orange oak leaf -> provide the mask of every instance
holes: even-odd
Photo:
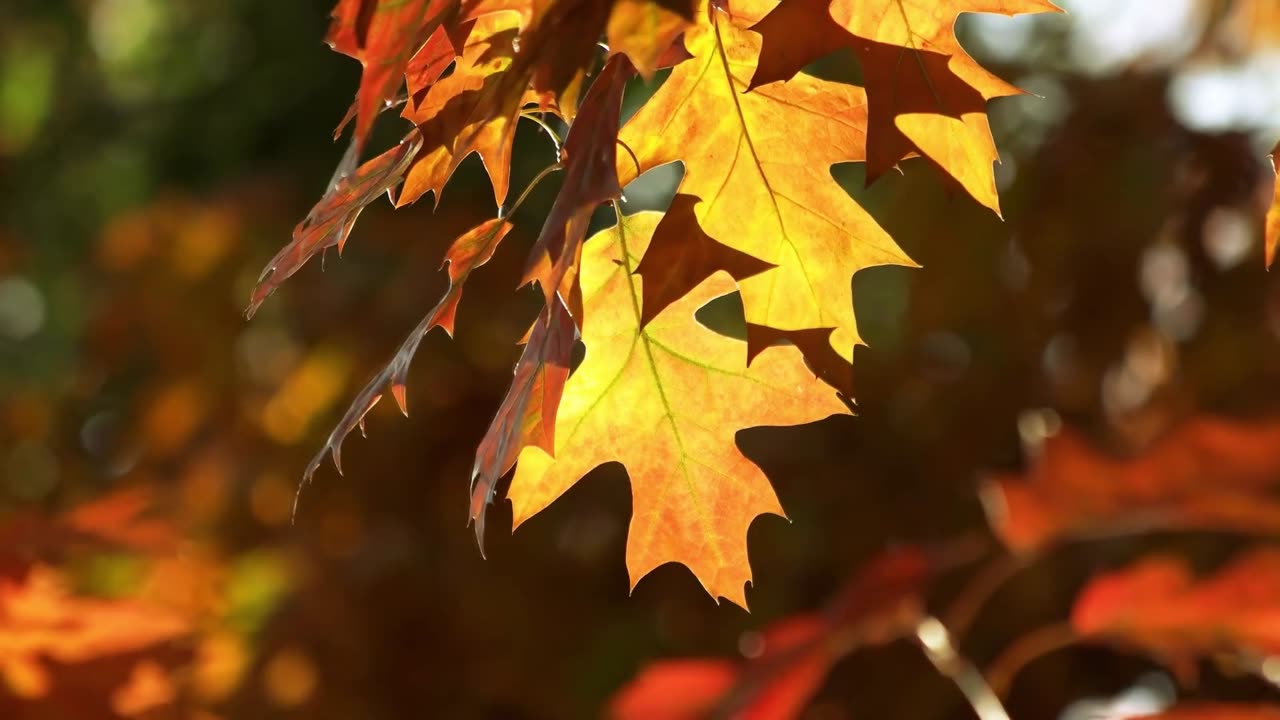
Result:
[[[1274,421],[1252,422],[1200,419],[1186,422],[1134,458],[1115,458],[1100,451],[1074,430],[1066,429],[1044,441],[1026,474],[992,476],[983,483],[982,495],[992,527],[1007,545],[1016,552],[1034,551],[1061,539],[1159,527],[1216,528],[1236,532],[1280,533],[1280,499],[1268,494],[1280,481],[1280,423]]]
[[[576,338],[574,322],[564,304],[556,297],[540,314],[529,334],[522,354],[515,368],[512,383],[478,448],[472,476],[470,519],[474,523],[477,542],[483,556],[486,511],[494,499],[497,481],[514,465],[522,447],[533,446],[551,452],[554,448],[557,412],[568,375],[573,345]]]
[[[491,179],[496,204],[501,205],[508,194],[512,144],[521,107],[523,89],[512,97],[504,95],[503,78],[510,68],[514,57],[513,45],[518,35],[518,14],[503,12],[484,15],[474,21],[452,74],[437,82],[406,105],[402,116],[418,125],[423,138],[422,146],[413,159],[397,201],[398,207],[410,204],[431,191],[438,206],[442,189],[462,161],[473,152],[478,153]]]
[[[71,594],[62,575],[47,566],[34,566],[21,584],[0,578],[0,676],[12,682],[19,678],[25,694],[38,697],[55,691],[47,662],[69,665],[143,649],[174,641],[191,631],[186,621],[160,608],[127,599],[102,599],[79,597]]]
[[[678,192],[703,199],[696,212],[699,225],[715,240],[777,267],[739,282],[748,324],[783,329],[834,328],[829,341],[839,355],[849,361],[858,338],[852,306],[851,275],[862,268],[885,264],[913,265],[877,223],[843,191],[830,174],[832,164],[864,160],[866,113],[865,93],[859,88],[800,75],[788,82],[770,84],[745,94],[760,50],[759,35],[735,26],[721,11],[712,8],[685,34],[685,44],[693,58],[676,66],[669,78],[624,127],[620,139],[635,152],[639,168],[627,153],[619,157],[619,174],[626,183],[645,170],[682,160],[686,170]],[[747,340],[754,349],[765,344],[751,333]],[[743,4],[733,4],[735,14],[745,13]]]
[[[62,516],[60,524],[79,534],[137,550],[159,551],[173,548],[179,539],[179,533],[173,522],[154,513],[156,502],[154,491],[144,486],[122,488],[74,507]]]
[[[656,662],[645,669],[610,702],[610,716],[617,719],[693,720],[709,717],[729,717],[756,720],[797,717],[822,683],[834,663],[859,647],[885,644],[911,631],[921,617],[922,594],[931,569],[924,554],[913,548],[885,552],[855,574],[824,612],[799,615],[780,621],[764,631],[755,643],[754,655],[749,660],[683,659]]]
[[[672,46],[678,35],[691,25],[698,2],[694,0],[616,0],[606,27],[606,38],[611,53],[623,53],[627,55],[640,74],[647,79],[651,79],[658,68],[663,66],[662,58]]]
[[[420,50],[415,54],[406,67],[405,72],[407,102],[417,104],[421,102],[425,94],[451,64],[462,54],[474,23],[468,22],[455,25],[443,25],[437,27]]]
[[[1185,679],[1193,674],[1195,658],[1224,654],[1257,661],[1265,657],[1280,655],[1280,548],[1262,548],[1243,553],[1208,577],[1197,579],[1182,559],[1171,557],[1150,557],[1129,567],[1094,578],[1077,596],[1071,615],[1071,625],[1081,636],[1106,640],[1153,653],[1173,665]]]
[[[870,114],[866,137],[867,181],[872,182],[903,159],[918,154],[928,158],[982,204],[1000,213],[992,166],[998,159],[985,112],[986,100],[1022,92],[979,66],[961,47],[952,27],[960,12],[1015,14],[1059,11],[1048,0],[955,0],[947,3],[930,0],[784,0],[753,28],[764,37],[760,63],[752,80],[752,87],[790,78],[811,62],[841,47],[850,47],[861,61]],[[807,32],[794,32],[796,27],[805,27]]]
[[[1125,720],[1280,720],[1280,708],[1273,705],[1230,703],[1188,703],[1179,705],[1159,713],[1139,716],[1130,716]]]
[[[265,267],[254,290],[245,314],[250,318],[272,292],[316,254],[334,246],[340,254],[360,212],[383,193],[388,193],[403,180],[405,171],[422,145],[422,135],[414,129],[396,146],[361,165],[352,172],[345,172],[346,158],[341,164],[327,191],[311,210],[305,219],[294,228],[291,241],[280,250]],[[347,158],[354,158],[354,153],[349,149]]]
[[[408,370],[423,337],[433,328],[440,327],[452,337],[454,330],[454,321],[464,285],[471,272],[489,261],[499,245],[513,227],[499,218],[483,222],[457,238],[446,253],[443,263],[447,268],[450,284],[444,295],[404,340],[390,361],[360,391],[304,472],[304,484],[309,483],[327,453],[331,455],[335,466],[341,474],[341,446],[346,437],[358,426],[364,432],[364,417],[381,399],[385,388],[389,387],[402,413],[408,414],[405,392]]]
[[[734,290],[732,280],[719,273],[640,328],[642,278],[633,274],[662,216],[656,212],[621,217],[617,226],[601,233],[583,247],[580,276],[586,314],[581,336],[586,347],[586,359],[566,384],[556,423],[554,455],[537,446],[522,450],[509,491],[516,527],[543,509],[592,469],[609,461],[621,461],[630,476],[633,510],[627,546],[627,563],[632,587],[651,570],[671,560],[687,565],[712,597],[724,597],[745,608],[745,585],[752,578],[745,545],[748,526],[759,514],[783,512],[765,475],[736,446],[734,436],[739,429],[756,425],[794,425],[845,412],[845,407],[802,364],[792,348],[769,348],[747,369],[744,344],[700,327],[692,315],[705,302]]]
[[[1273,262],[1276,254],[1277,247],[1280,243],[1280,179],[1277,179],[1277,158],[1280,158],[1280,144],[1279,142],[1270,157],[1272,168],[1272,183],[1274,187],[1272,203],[1265,217],[1265,225],[1264,234],[1266,266],[1269,268]]]
[[[548,215],[526,265],[524,281],[538,281],[548,306],[558,292],[580,327],[582,319],[574,292],[560,292],[567,278],[572,286],[572,273],[593,212],[599,204],[620,198],[622,193],[617,171],[617,141],[620,122],[621,100],[626,81],[635,73],[626,56],[616,55],[609,60],[593,82],[583,103],[581,114],[574,120],[561,151],[561,161],[565,169],[565,179]]]
[[[356,101],[356,125],[354,140],[358,156],[377,116],[387,102],[395,97],[405,80],[405,72],[413,57],[433,33],[457,11],[457,0],[340,0],[334,10],[328,40],[333,49],[361,61],[363,70]]]

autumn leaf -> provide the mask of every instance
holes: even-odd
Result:
[[[502,79],[511,66],[514,55],[513,46],[518,36],[518,15],[506,12],[485,15],[474,21],[452,74],[436,82],[405,106],[403,117],[417,125],[424,140],[406,173],[404,186],[397,199],[397,207],[409,204],[431,191],[438,206],[442,189],[462,161],[473,152],[478,153],[492,181],[495,201],[499,206],[505,201],[509,186],[512,144],[521,107],[523,89],[510,97],[503,94]]]
[[[768,263],[717,242],[705,233],[698,224],[695,211],[699,198],[677,193],[655,230],[651,242],[635,272],[644,278],[641,306],[641,327],[717,272],[726,272],[737,282],[772,268]]]
[[[735,289],[728,277],[715,275],[640,330],[642,279],[633,274],[662,216],[654,212],[621,217],[617,226],[598,235],[585,246],[580,266],[585,318],[582,335],[587,357],[566,385],[555,428],[555,453],[529,446],[521,453],[509,493],[516,527],[547,506],[595,466],[619,460],[629,472],[634,507],[627,544],[627,562],[632,586],[658,565],[675,560],[688,566],[710,594],[745,606],[745,584],[751,577],[746,548],[746,529],[758,514],[783,512],[765,476],[735,447],[736,430],[756,425],[794,425],[846,411],[830,391],[805,369],[791,348],[768,348],[750,368],[745,367],[745,345],[699,326],[693,316],[698,307]]]
[[[1280,243],[1280,182],[1276,178],[1277,158],[1280,158],[1280,144],[1279,142],[1270,157],[1272,168],[1272,176],[1271,181],[1274,188],[1274,198],[1265,218],[1264,235],[1266,264],[1269,268],[1274,260],[1277,247]]]
[[[405,392],[408,370],[423,337],[435,327],[440,327],[452,337],[454,330],[454,323],[464,284],[472,271],[488,262],[501,242],[513,227],[499,218],[483,222],[457,238],[447,251],[443,263],[447,268],[450,284],[445,294],[404,340],[390,361],[366,385],[357,395],[304,473],[304,484],[309,482],[327,454],[331,454],[335,466],[341,474],[341,447],[344,440],[357,426],[364,430],[364,417],[381,399],[385,388],[389,388],[402,413],[408,414]]]
[[[999,13],[1007,15],[1059,11],[1047,0],[953,0],[947,3],[930,0],[784,0],[752,29],[764,36],[760,63],[752,79],[751,88],[790,78],[811,62],[843,46],[853,49],[861,63],[869,107],[866,147],[868,182],[872,182],[903,159],[918,154],[928,158],[961,185],[976,201],[1000,213],[992,165],[998,158],[985,112],[986,101],[1022,92],[976,64],[960,45],[952,27],[961,12]],[[801,26],[809,32],[795,32]]]
[[[1126,720],[1280,720],[1280,708],[1273,705],[1230,703],[1209,703],[1204,702],[1182,704],[1159,713],[1137,716],[1127,716]]]
[[[606,28],[607,43],[611,53],[625,53],[644,78],[651,79],[658,68],[662,66],[662,57],[672,46],[679,34],[691,25],[699,3],[695,0],[615,0]]]
[[[37,697],[56,692],[47,663],[74,664],[142,649],[173,641],[191,631],[186,621],[160,608],[127,599],[102,599],[78,597],[69,592],[65,578],[55,570],[46,566],[35,566],[21,583],[0,578],[0,675],[13,687],[15,683],[23,696]]]
[[[543,310],[530,332],[521,356],[514,370],[512,383],[477,450],[472,476],[470,519],[474,523],[477,542],[483,556],[486,511],[494,499],[497,481],[514,465],[521,450],[528,445],[550,452],[554,449],[557,412],[568,376],[572,350],[576,335],[574,322],[560,298],[554,298]]]
[[[1280,481],[1280,424],[1273,421],[1250,422],[1200,419],[1187,422],[1133,458],[1115,458],[1100,451],[1074,430],[1065,429],[1044,441],[1024,475],[994,475],[984,482],[982,495],[992,527],[1010,548],[1022,552],[1033,551],[1061,539],[1151,528],[1217,528],[1235,532],[1280,533],[1280,501],[1268,494]]]
[[[246,317],[250,318],[272,292],[316,254],[334,246],[340,254],[360,212],[383,193],[388,192],[403,180],[405,171],[422,145],[422,135],[415,130],[410,132],[398,145],[361,165],[352,173],[344,173],[345,159],[327,191],[303,220],[294,228],[291,241],[276,254],[263,270],[246,311]],[[348,157],[355,157],[349,149]]]
[[[526,263],[524,278],[526,282],[537,280],[548,306],[557,292],[579,326],[582,319],[575,291],[560,292],[566,280],[573,285],[573,271],[592,213],[601,204],[621,197],[622,192],[617,171],[617,144],[623,89],[634,71],[626,57],[616,55],[609,60],[593,82],[582,106],[582,111],[572,124],[561,152],[565,173],[564,181]]]
[[[354,136],[357,155],[386,102],[394,98],[404,83],[406,70],[413,57],[432,35],[457,9],[457,0],[338,0],[327,39],[333,48],[360,61],[363,67],[356,103],[356,126]]]
[[[735,26],[722,12],[713,9],[685,34],[685,44],[693,58],[676,66],[669,78],[624,127],[620,139],[634,152],[639,168],[627,154],[619,158],[619,174],[625,184],[639,174],[670,162],[683,161],[686,172],[677,192],[702,199],[695,214],[702,229],[714,240],[777,267],[739,282],[748,324],[789,330],[834,327],[829,344],[847,361],[858,338],[852,307],[851,275],[859,269],[884,264],[913,265],[875,221],[841,189],[829,173],[832,164],[865,160],[866,96],[859,88],[802,75],[746,93],[760,48],[759,35]],[[747,336],[753,349],[765,346],[756,332]],[[743,4],[734,3],[734,14],[744,12]]]
[[[931,569],[925,555],[913,547],[885,552],[854,574],[824,612],[803,614],[780,620],[758,636],[756,652],[747,660],[685,659],[659,661],[643,669],[634,680],[616,694],[610,704],[610,716],[619,720],[692,720],[709,717],[729,717],[756,720],[797,717],[821,685],[834,663],[859,647],[885,644],[911,631],[921,616],[921,597]]]
[[[1184,561],[1173,557],[1151,557],[1127,568],[1094,578],[1076,597],[1070,622],[1078,634],[1148,651],[1172,664],[1184,679],[1194,673],[1193,659],[1226,653],[1254,663],[1268,656],[1280,655],[1280,549],[1262,548],[1243,553],[1207,578],[1196,579]]]

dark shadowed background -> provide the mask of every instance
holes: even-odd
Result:
[[[383,201],[363,213],[343,257],[307,265],[247,323],[241,314],[258,273],[321,192],[344,147],[330,139],[357,86],[358,64],[325,48],[327,0],[6,0],[0,21],[0,527],[46,518],[126,488],[144,494],[168,542],[147,547],[50,549],[20,531],[1,532],[5,583],[47,569],[84,597],[142,599],[177,612],[193,629],[163,662],[133,653],[87,665],[52,659],[53,685],[43,686],[6,654],[0,623],[0,707],[14,717],[116,717],[128,709],[101,679],[125,680],[139,660],[172,667],[177,699],[155,717],[245,718],[589,717],[646,662],[659,657],[737,654],[743,633],[822,603],[848,573],[888,545],[988,536],[976,484],[985,471],[1019,469],[1026,436],[1075,425],[1115,452],[1135,451],[1182,419],[1206,413],[1262,418],[1280,410],[1280,287],[1264,270],[1256,210],[1265,154],[1280,134],[1280,59],[1252,29],[1215,21],[1209,0],[1064,1],[1072,17],[965,20],[965,44],[999,72],[1037,95],[992,103],[1004,220],[943,186],[936,171],[917,160],[865,190],[858,164],[832,170],[924,269],[872,268],[853,280],[858,322],[869,344],[855,353],[856,416],[795,428],[745,430],[738,441],[771,478],[792,522],[768,516],[751,526],[752,613],[711,600],[682,566],[662,566],[629,594],[623,555],[630,503],[625,473],[616,465],[596,471],[512,537],[507,505],[495,507],[484,560],[465,521],[473,453],[509,380],[519,339],[538,306],[534,290],[515,290],[524,256],[560,181],[542,183],[514,218],[517,228],[493,262],[469,281],[453,341],[437,330],[426,337],[409,379],[407,420],[387,401],[345,445],[343,477],[327,463],[302,495],[296,526],[289,523],[296,481],[347,403],[445,288],[439,261],[450,240],[496,211],[479,160],[466,160],[433,213],[430,199],[396,213]],[[1223,537],[1178,535],[1078,544],[1017,575],[992,597],[962,647],[980,665],[1018,635],[1064,615],[1082,579],[1159,546],[1214,561],[1233,547]],[[837,666],[811,712],[812,718],[964,718],[971,711],[912,646],[902,643],[861,652]],[[1135,655],[1088,648],[1057,653],[1029,667],[1009,696],[1014,718],[1082,717],[1077,700],[1138,693],[1154,709],[1174,692],[1156,665]],[[531,122],[517,133],[513,194],[555,158],[549,139]],[[1187,696],[1256,697],[1263,682],[1209,671]],[[628,208],[664,207],[675,174],[628,193]],[[852,54],[823,60],[814,72],[857,81]],[[372,144],[385,148],[404,132],[389,112]],[[942,609],[964,579],[944,578],[929,602]]]

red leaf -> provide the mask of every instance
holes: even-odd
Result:
[[[357,156],[385,103],[395,97],[404,81],[405,71],[413,57],[438,27],[457,10],[457,0],[339,0],[327,38],[334,49],[360,61],[363,67],[356,103],[356,127],[354,135]]]
[[[1021,476],[996,476],[986,481],[983,494],[991,524],[1007,545],[1018,551],[1030,551],[1067,537],[1155,527],[1188,527],[1271,533],[1280,532],[1280,501],[1266,495],[1280,480],[1280,422],[1237,422],[1203,418],[1182,425],[1135,458],[1114,458],[1099,451],[1076,432],[1067,428],[1046,440],[1028,471]]]
[[[1191,672],[1193,659],[1223,653],[1244,658],[1258,658],[1280,654],[1280,549],[1266,548],[1244,553],[1208,577],[1196,580],[1184,561],[1171,557],[1151,557],[1127,568],[1093,578],[1077,597],[1070,620],[1074,629],[1083,636],[1099,638],[1148,651],[1173,664],[1185,676]]]

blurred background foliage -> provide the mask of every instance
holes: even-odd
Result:
[[[769,619],[819,605],[848,572],[889,543],[937,542],[986,532],[976,481],[987,471],[1020,468],[1024,445],[1071,423],[1116,453],[1135,452],[1186,417],[1210,413],[1259,418],[1280,409],[1280,290],[1263,269],[1257,214],[1265,153],[1280,135],[1280,25],[1266,0],[1072,0],[1068,17],[964,18],[963,35],[973,53],[1036,96],[994,102],[1004,221],[951,191],[920,161],[866,189],[857,164],[832,171],[924,269],[874,268],[853,280],[858,320],[871,347],[856,350],[855,385],[860,415],[799,428],[744,431],[739,441],[771,477],[792,522],[767,517],[752,527],[753,614],[712,602],[680,567],[661,567],[628,596],[623,551],[630,496],[620,468],[603,468],[511,538],[500,506],[484,561],[465,523],[471,455],[499,400],[537,300],[515,289],[522,256],[555,194],[555,180],[540,186],[519,212],[509,245],[469,285],[454,340],[428,335],[410,378],[407,422],[386,402],[369,416],[369,439],[347,442],[344,478],[325,468],[303,495],[297,525],[289,523],[296,480],[348,401],[445,287],[437,263],[451,238],[495,212],[479,161],[468,159],[434,213],[428,202],[394,213],[382,202],[363,215],[344,258],[306,267],[247,324],[240,315],[258,272],[320,192],[342,149],[328,140],[356,88],[358,66],[323,47],[327,0],[9,0],[0,7],[0,596],[0,713],[7,717],[528,717],[588,717],[645,662],[663,656],[731,654]],[[964,649],[981,663],[1018,635],[1067,612],[1073,588],[1092,572],[1161,546],[1219,559],[1232,543],[1218,536],[1131,538],[1069,548],[1010,580],[991,600]],[[963,700],[908,647],[889,646],[842,662],[818,698],[812,717],[966,718]],[[1031,666],[1012,693],[1015,718],[1067,717],[1082,698],[1131,697],[1137,686],[1157,706],[1175,691],[1148,661],[1098,650],[1070,650]],[[19,628],[21,617],[86,619],[113,606],[116,637],[84,637],[64,648]],[[519,129],[513,185],[518,189],[555,157],[548,139],[531,123]],[[628,208],[663,207],[677,174],[671,171],[628,190]],[[1257,696],[1260,680],[1209,674],[1197,691],[1218,697]],[[835,55],[813,71],[856,82],[855,58]],[[403,130],[386,117],[375,145],[391,143]]]

